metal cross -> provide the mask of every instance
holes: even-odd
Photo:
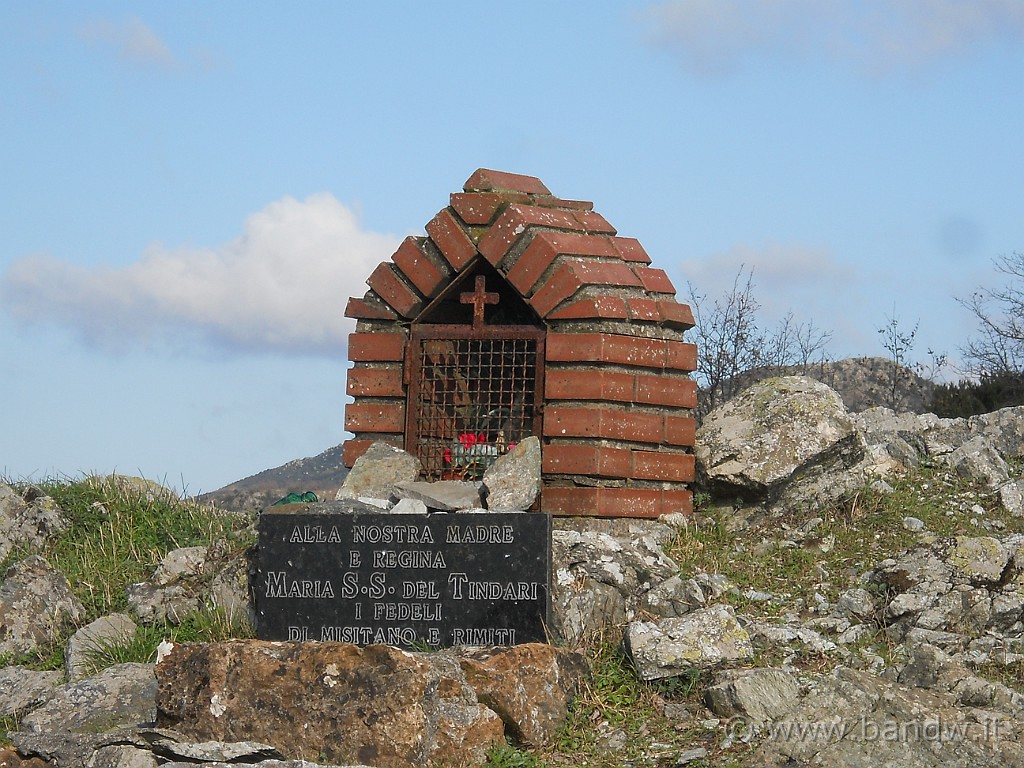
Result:
[[[473,326],[476,331],[482,329],[484,324],[484,314],[485,304],[497,305],[500,297],[498,293],[487,293],[485,285],[486,279],[484,275],[477,275],[475,279],[475,290],[471,292],[463,292],[460,296],[461,303],[474,305],[473,310]]]

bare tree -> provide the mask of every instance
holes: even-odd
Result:
[[[889,354],[889,369],[886,384],[886,405],[893,410],[898,410],[904,399],[900,385],[904,379],[911,376],[909,356],[915,343],[920,321],[916,322],[911,330],[907,331],[902,328],[894,307],[892,315],[886,317],[886,325],[876,330],[882,338],[883,346]]]
[[[790,311],[772,332],[760,328],[758,316],[761,306],[754,295],[753,271],[742,264],[735,275],[731,290],[709,303],[706,295],[698,294],[693,285],[688,282],[689,300],[696,323],[694,331],[698,350],[696,378],[701,389],[698,416],[702,416],[719,404],[729,399],[751,380],[742,375],[755,370],[772,376],[791,366],[800,365],[804,373],[817,355],[824,361],[824,350],[832,335],[810,324],[797,323]]]
[[[1024,253],[1016,252],[1011,255],[998,257],[993,262],[997,271],[1006,276],[1007,282],[1000,288],[981,288],[975,291],[969,299],[958,299],[959,303],[971,312],[979,323],[980,331],[978,336],[969,340],[961,352],[967,362],[968,371],[978,376],[988,376],[1004,374],[1019,374],[1024,372]]]

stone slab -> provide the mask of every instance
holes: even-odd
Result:
[[[267,508],[260,518],[254,589],[257,636],[263,640],[330,641],[363,645],[381,643],[403,647],[498,646],[547,641],[551,551],[551,518],[541,513],[401,515],[332,512],[329,502],[314,512]]]

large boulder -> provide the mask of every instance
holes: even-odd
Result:
[[[489,747],[508,735],[539,745],[552,739],[585,672],[585,662],[573,652],[542,645],[524,645],[506,649],[420,653],[377,644],[364,647],[334,643],[279,643],[260,641],[230,641],[205,645],[177,645],[157,664],[159,725],[176,729],[197,740],[253,739],[273,746],[290,759],[312,755],[336,762],[361,762],[384,768],[403,766],[480,765]]]
[[[823,477],[855,467],[864,457],[866,448],[864,441],[837,393],[825,385],[806,377],[782,377],[759,382],[707,415],[697,433],[695,451],[700,475],[716,493],[741,497],[748,501],[773,501],[784,495],[809,494],[821,500],[834,498],[845,490],[831,478],[822,481]]]
[[[50,567],[43,557],[36,555],[20,561],[9,568],[0,587],[0,653],[22,654],[46,645],[82,619],[85,613],[84,605],[73,595],[67,578]]]

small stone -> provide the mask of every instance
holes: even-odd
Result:
[[[424,482],[419,481],[398,483],[394,488],[394,493],[399,500],[408,498],[422,501],[428,509],[449,512],[477,508],[481,507],[480,488],[478,483],[456,481]]]
[[[126,641],[135,635],[138,626],[126,614],[116,613],[97,619],[74,633],[68,641],[65,650],[65,669],[69,681],[76,681],[86,676],[91,672],[97,656],[106,648]]]
[[[875,612],[874,601],[871,593],[862,588],[856,588],[845,591],[840,597],[836,607],[838,612],[843,615],[852,616],[863,620],[872,616]]]
[[[921,520],[912,516],[908,516],[903,518],[902,524],[904,529],[911,532],[919,532],[925,529],[925,523]]]
[[[428,509],[425,503],[421,500],[409,498],[405,498],[398,501],[390,510],[391,514],[413,514],[424,515],[428,514]]]
[[[48,643],[78,621],[85,613],[84,605],[73,595],[67,577],[51,568],[41,556],[32,556],[16,563],[8,569],[0,585],[0,655],[27,653]]]
[[[531,507],[539,494],[541,487],[541,450],[539,438],[530,436],[518,443],[514,449],[507,454],[498,458],[495,463],[486,470],[483,479],[483,492],[489,510],[496,512],[525,511]]]
[[[676,759],[675,766],[683,766],[693,762],[705,760],[708,756],[708,749],[700,747],[683,751]]]

